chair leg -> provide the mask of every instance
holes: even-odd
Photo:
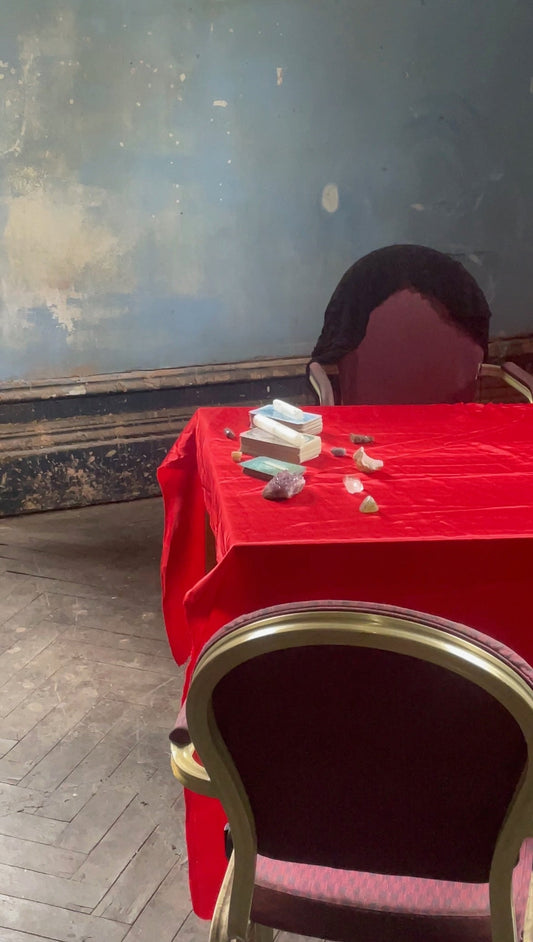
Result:
[[[217,900],[211,924],[209,938],[209,942],[229,942],[228,931],[228,921],[229,909],[234,872],[234,855],[232,854],[228,864],[222,885]]]
[[[247,942],[273,942],[274,931],[272,928],[251,922],[249,928],[249,932],[247,938]]]

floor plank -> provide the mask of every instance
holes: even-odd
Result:
[[[69,823],[86,805],[96,791],[96,787],[90,784],[82,784],[74,786],[62,784],[60,787],[49,793],[42,793],[41,803],[34,813],[38,816],[42,816]]]
[[[61,657],[53,644],[50,644],[19,671],[3,684],[0,695],[0,713],[4,718],[0,723],[0,729],[13,731],[20,738],[27,733],[38,720],[38,716],[44,715],[44,707],[36,711],[35,704],[41,702],[45,689],[40,691],[40,695],[37,700],[32,697],[33,693],[40,688],[51,677],[68,663],[69,658]],[[50,710],[54,704],[54,700],[50,699]]]
[[[5,895],[44,903],[62,908],[90,912],[96,907],[102,896],[102,889],[86,883],[77,883],[67,878],[56,876],[49,873],[43,873],[4,864],[0,864],[0,884]]]
[[[19,782],[88,712],[97,702],[99,695],[89,669],[82,670],[76,665],[66,672],[62,670],[56,674],[56,681],[48,696],[52,698],[53,707],[4,758],[0,759],[0,781]],[[36,707],[40,704],[35,700]]]
[[[164,880],[149,901],[140,914],[126,937],[127,942],[144,942],[148,939],[157,939],[157,942],[171,942],[189,915],[191,911],[188,889],[184,880],[184,870],[178,862]]]
[[[76,881],[85,881],[97,885],[109,886],[114,882],[154,829],[153,822],[137,796],[126,808],[102,839],[90,853],[74,875]]]
[[[137,795],[137,791],[132,787],[115,787],[101,786],[65,828],[57,841],[58,846],[79,850],[87,854],[98,844]]]
[[[50,942],[50,937],[46,938],[40,935],[30,934],[16,930],[5,928],[2,929],[2,942]]]
[[[158,828],[152,832],[113,885],[94,912],[106,918],[122,922],[133,923],[156,890],[176,863],[177,855],[169,846],[164,837],[161,830]]]
[[[85,862],[86,858],[84,854],[78,851],[59,848],[36,842],[3,835],[0,835],[0,863],[59,876],[71,876]]]
[[[72,640],[95,646],[106,646],[142,654],[155,655],[168,659],[174,663],[166,640],[136,636],[97,628],[85,627],[77,624],[63,629],[63,640]]]
[[[121,942],[128,930],[127,926],[63,908],[42,903],[0,895],[0,928],[5,929],[14,929],[29,933],[44,933],[46,939],[56,942],[85,942],[89,939],[94,939],[100,942]]]
[[[122,716],[127,708],[127,705],[119,701],[99,699],[70,731],[59,741],[55,743],[41,761],[37,763],[23,779],[23,784],[43,790],[53,789],[60,785],[72,772],[94,749]]]
[[[22,812],[10,813],[0,816],[0,834],[46,844],[56,844],[65,829],[65,823],[60,821],[37,816],[34,814]]]

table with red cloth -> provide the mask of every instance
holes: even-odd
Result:
[[[188,676],[204,643],[218,628],[241,614],[283,602],[318,599],[346,599],[380,602],[416,609],[456,620],[496,637],[533,663],[533,406],[458,404],[417,406],[353,406],[316,408],[323,415],[322,454],[307,465],[305,489],[293,499],[277,503],[262,498],[264,482],[246,475],[230,456],[239,443],[225,437],[226,426],[238,433],[250,425],[246,407],[201,408],[195,413],[157,473],[166,506],[162,570],[163,607],[170,645],[178,664],[190,659]],[[186,792],[186,819],[192,903],[198,916],[210,918],[226,864],[223,840],[224,813],[216,801]],[[345,474],[357,474],[349,432],[374,436],[367,453],[384,460],[384,468],[372,475],[359,474],[380,508],[376,515],[359,513],[362,494],[350,495],[342,485]],[[205,512],[215,537],[217,564],[210,572],[205,571]],[[346,447],[347,457],[333,457],[331,446]]]

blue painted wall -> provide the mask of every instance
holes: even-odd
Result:
[[[495,311],[493,334],[533,331],[533,5],[527,0],[149,0],[27,0],[3,5],[0,38],[0,380],[95,373],[308,353],[319,331],[325,305],[342,272],[362,253],[394,241],[422,242],[458,255],[480,281]]]

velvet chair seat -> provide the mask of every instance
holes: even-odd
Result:
[[[285,931],[345,942],[409,942],[416,938],[428,942],[492,942],[488,884],[471,884],[358,872],[284,862],[258,856],[256,866],[256,879],[251,916],[258,924],[273,924]],[[523,846],[521,856],[513,876],[513,892],[518,938],[522,934],[533,861],[533,840],[526,840]]]

